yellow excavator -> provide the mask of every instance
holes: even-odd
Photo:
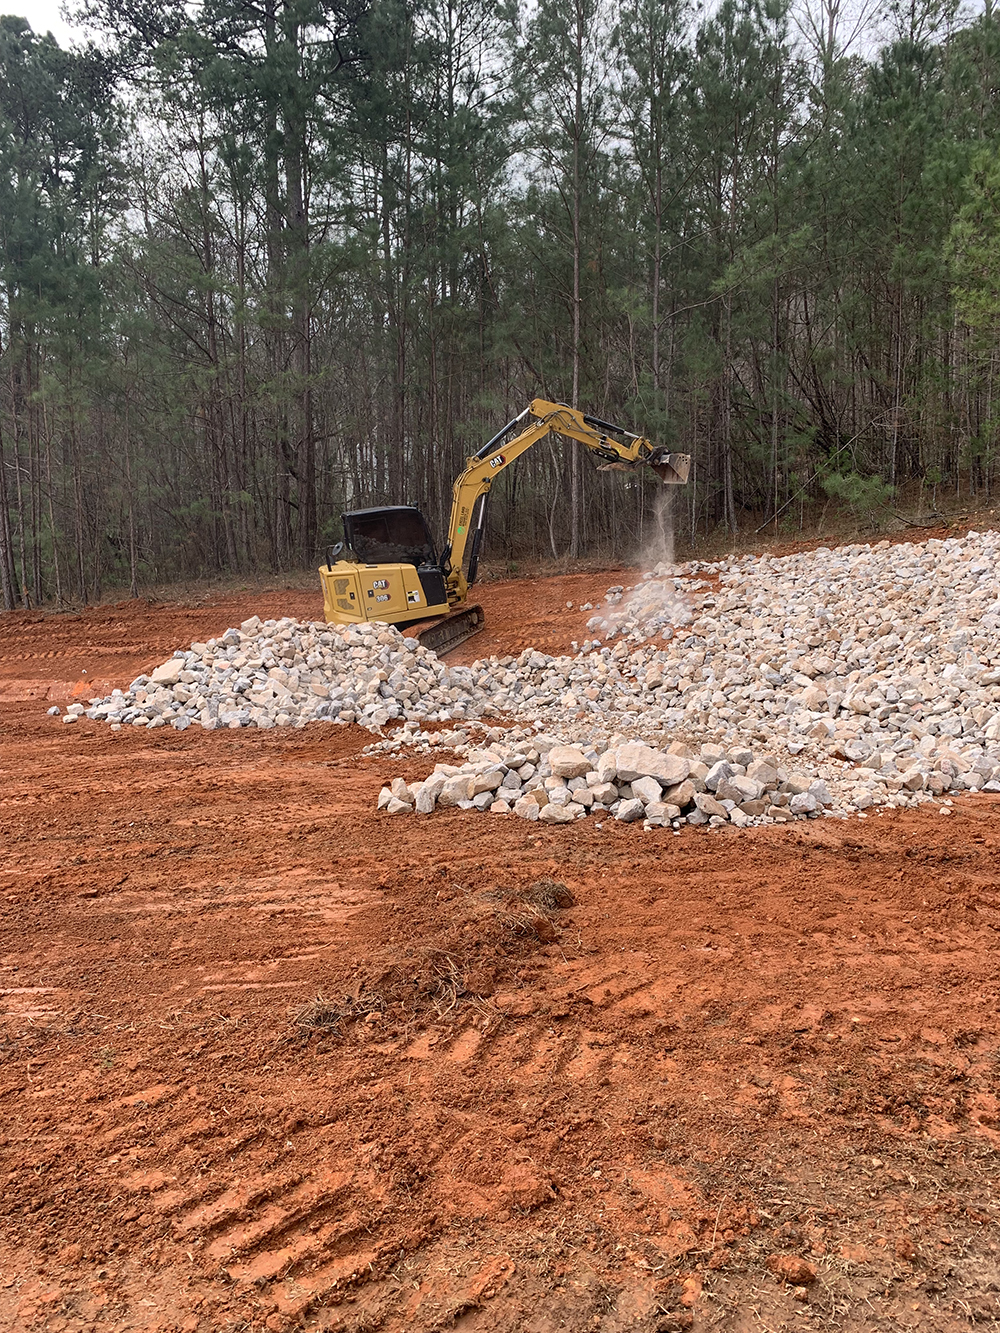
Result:
[[[344,541],[330,548],[319,571],[324,598],[324,616],[328,623],[353,624],[378,621],[404,628],[420,621],[434,621],[416,634],[420,642],[441,655],[484,627],[482,607],[468,604],[469,591],[475,582],[485,522],[486,498],[496,477],[523,453],[552,432],[582,443],[602,461],[598,470],[630,470],[648,464],[666,485],[687,483],[691,457],[662,449],[647,439],[562,404],[536,399],[471,457],[454,484],[448,538],[439,556],[422,513],[412,505],[349,511],[342,515]]]

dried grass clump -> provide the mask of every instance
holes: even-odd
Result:
[[[373,1013],[382,1013],[386,1007],[382,995],[362,988],[358,993],[346,996],[339,1003],[318,995],[294,1011],[293,1016],[296,1026],[305,1036],[317,1032],[338,1032],[345,1022],[366,1017]]]

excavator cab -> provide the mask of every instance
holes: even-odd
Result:
[[[445,576],[436,552],[434,542],[422,513],[414,506],[392,506],[388,507],[346,512],[341,516],[345,535],[345,546],[355,554],[359,563],[370,566],[388,564],[413,566],[416,570],[426,606],[447,603]]]
[[[327,622],[356,623],[378,619],[401,626],[430,617],[447,615],[450,609],[445,572],[423,515],[415,506],[391,506],[342,513],[344,542],[329,549],[325,566],[320,571],[324,594],[324,612]]]
[[[362,564],[409,563],[417,567],[437,564],[434,544],[422,514],[414,506],[390,506],[342,513],[345,543]]]

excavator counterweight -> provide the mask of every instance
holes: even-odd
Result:
[[[324,614],[328,623],[352,624],[382,621],[402,629],[415,628],[421,643],[442,655],[482,629],[485,620],[481,606],[468,604],[469,589],[474,585],[485,524],[486,499],[495,478],[524,452],[552,432],[578,441],[597,456],[600,468],[628,471],[647,465],[669,486],[687,483],[690,456],[666,451],[646,439],[564,405],[536,399],[470,458],[454,485],[448,538],[439,553],[421,512],[413,506],[394,506],[343,513],[344,541],[331,549],[319,571],[324,597]]]

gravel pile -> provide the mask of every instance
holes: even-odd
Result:
[[[756,821],[779,822],[820,812],[833,801],[824,780],[785,769],[773,755],[756,758],[749,749],[727,755],[719,746],[703,745],[697,754],[682,742],[674,742],[666,752],[657,751],[639,741],[627,740],[601,748],[563,745],[551,736],[539,735],[516,747],[502,742],[468,750],[463,765],[438,764],[427,779],[409,784],[397,777],[381,790],[378,805],[390,814],[429,814],[441,806],[509,814],[544,823],[570,823],[589,816],[609,816],[626,823],[642,820],[646,828],[697,824],[745,826]]]
[[[1000,789],[1000,535],[992,532],[946,540],[824,548],[788,557],[762,556],[657,568],[634,588],[614,587],[588,627],[612,642],[590,641],[573,658],[546,658],[538,652],[478,665],[477,683],[491,675],[494,699],[504,712],[534,716],[565,740],[581,740],[602,754],[611,727],[671,751],[670,739],[713,745],[737,771],[748,753],[787,775],[820,779],[831,801],[789,811],[796,818],[940,801],[951,791]],[[759,812],[762,795],[734,804],[731,822],[777,820],[773,800]]]
[[[620,814],[620,802],[642,801],[630,779],[611,777],[606,756],[630,738],[695,767],[683,780],[695,784],[686,804],[665,780],[644,806],[676,806],[684,819],[777,820],[782,809],[799,818],[940,799],[953,790],[1000,790],[1000,534],[990,532],[915,544],[859,544],[778,558],[766,555],[657,567],[631,587],[614,586],[587,625],[593,638],[556,658],[536,650],[453,668],[388,626],[343,627],[252,619],[207,644],[193,644],[122,692],[67,709],[66,722],[85,713],[117,726],[302,726],[311,721],[358,722],[375,731],[398,720],[407,726],[386,748],[433,745],[422,723],[503,718],[507,736],[543,733],[594,757],[572,791],[614,786],[599,799],[532,801],[541,810],[577,806]],[[480,808],[514,807],[563,775],[545,771],[546,754],[535,739],[536,758],[506,769],[502,752],[465,763],[495,763],[509,785],[487,804],[488,787],[461,798]],[[759,763],[776,775],[759,793],[723,797],[725,816],[694,797],[718,799],[699,768],[720,762],[734,769],[727,777],[760,784]],[[793,798],[815,795],[816,809],[791,809]],[[419,794],[391,798],[415,810]],[[515,740],[513,759],[527,743]]]
[[[220,637],[179,651],[149,674],[137,677],[124,692],[117,690],[86,708],[72,704],[62,720],[69,721],[80,715],[105,720],[115,726],[156,727],[170,725],[181,731],[196,722],[206,729],[303,726],[310,721],[356,722],[376,729],[398,718],[442,721],[464,717],[472,692],[472,676],[467,668],[448,667],[431,651],[383,624],[354,627],[298,623],[290,619],[262,622],[255,616]]]

